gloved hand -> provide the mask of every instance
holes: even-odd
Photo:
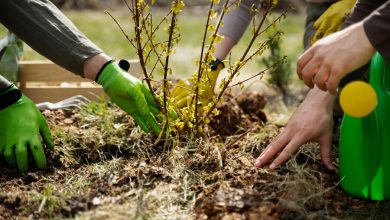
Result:
[[[206,78],[207,83],[203,83],[199,88],[200,101],[203,105],[207,105],[212,99],[214,94],[214,90],[218,76],[220,72],[224,67],[223,61],[218,60],[214,60],[210,64],[211,71],[203,74]],[[172,90],[172,96],[176,102],[176,107],[181,108],[187,106],[191,102],[192,94],[194,93],[191,82],[196,82],[197,78],[197,75],[192,75],[189,79],[185,80],[180,80]]]
[[[47,124],[43,116],[30,99],[23,95],[17,102],[7,107],[0,111],[0,155],[4,156],[8,164],[14,167],[18,167],[20,172],[24,172],[28,170],[28,153],[27,149],[29,148],[35,161],[36,165],[39,169],[44,169],[46,166],[46,158],[41,141],[41,137],[47,148],[53,148],[54,146],[53,140]]]
[[[161,129],[155,118],[160,112],[151,93],[145,84],[141,81],[120,68],[116,62],[110,62],[104,66],[97,78],[97,82],[102,85],[105,91],[112,101],[125,111],[131,115],[135,121],[137,125],[139,125],[143,131],[148,132],[152,129],[157,135],[161,132]]]
[[[312,39],[311,43],[313,44],[320,39],[337,31],[338,31],[343,22],[350,12],[354,5],[356,1],[357,0],[341,0],[333,4],[321,15],[314,24],[313,26],[317,31]]]

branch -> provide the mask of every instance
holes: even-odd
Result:
[[[206,25],[204,32],[201,49],[201,53],[200,55],[198,72],[197,77],[197,82],[195,86],[195,110],[194,114],[195,118],[195,129],[197,133],[198,131],[198,109],[199,91],[199,85],[201,77],[202,72],[203,56],[206,40],[207,32],[209,25],[211,14],[214,3],[214,1],[211,1],[207,18]]]
[[[141,67],[147,84],[150,91],[157,105],[160,106],[160,104],[157,98],[156,97],[149,78],[148,75],[146,68],[146,63],[144,59],[142,47],[141,42],[141,37],[142,31],[140,23],[141,10],[142,8],[138,6],[139,0],[135,0],[135,7],[133,2],[133,5],[135,14],[133,14],[133,19],[135,23],[134,28],[136,41],[137,47],[137,52],[140,62]]]
[[[235,86],[243,84],[243,83],[248,81],[252,79],[257,77],[258,76],[262,75],[271,69],[275,68],[279,65],[284,63],[287,57],[285,55],[285,57],[277,62],[274,63],[274,64],[267,68],[250,77],[235,84],[229,86],[228,88],[231,88]]]
[[[114,21],[117,25],[123,34],[132,46],[136,49],[137,49],[136,45],[133,43],[132,38],[131,40],[127,34],[126,34],[121,26],[118,22],[112,15],[111,13],[106,10],[105,13],[109,15]]]
[[[174,32],[176,24],[176,18],[177,14],[174,12],[173,11],[172,15],[170,27],[169,31],[169,35],[167,45],[166,53],[166,57],[164,69],[164,73],[163,84],[164,82],[163,97],[164,113],[166,117],[166,123],[168,126],[168,119],[169,121],[167,106],[167,102],[168,102],[167,98],[168,86],[167,79],[169,67],[169,60],[171,51],[172,39]],[[177,1],[179,0],[175,0],[172,4],[177,4]]]

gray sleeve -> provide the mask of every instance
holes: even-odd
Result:
[[[12,84],[6,79],[4,77],[0,75],[0,93],[1,93],[11,86]]]
[[[220,35],[229,37],[237,43],[241,38],[245,32],[254,14],[255,13],[251,12],[252,6],[259,8],[260,0],[242,0],[240,6],[237,6],[236,9],[231,9],[229,14],[225,15],[223,19],[224,26],[220,28],[218,32]],[[235,0],[233,4],[238,4]]]
[[[84,34],[80,32],[66,16],[48,0],[0,0],[0,22],[18,36],[35,50],[52,61],[70,71],[83,76],[83,62],[88,58],[103,51],[90,41]]]

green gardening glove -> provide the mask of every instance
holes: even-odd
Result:
[[[46,166],[46,159],[42,144],[42,139],[47,148],[53,148],[54,146],[53,140],[47,124],[43,116],[30,99],[23,95],[16,103],[15,103],[1,110],[0,111],[0,155],[4,157],[9,165],[18,168],[20,172],[24,172],[28,170],[28,149],[30,150],[34,159],[36,166],[40,169],[44,169]],[[14,87],[10,89],[17,89]]]
[[[160,135],[161,129],[155,118],[160,112],[149,89],[140,80],[121,69],[117,63],[112,60],[104,65],[97,77],[97,82],[102,85],[105,91],[114,103],[133,117],[137,125],[139,125],[143,131],[148,132],[152,129],[155,134]]]
[[[317,31],[312,39],[311,43],[313,44],[317,41],[328,35],[329,35],[339,30],[341,26],[345,19],[348,15],[355,4],[356,0],[340,0],[340,1],[333,3],[316,21],[313,26]]]

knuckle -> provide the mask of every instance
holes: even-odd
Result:
[[[329,59],[325,58],[322,60],[322,67],[325,68],[330,69],[328,68],[332,67],[332,63]]]
[[[316,58],[322,63],[324,63],[326,59],[326,53],[323,52],[323,50],[317,50],[316,54]]]
[[[284,158],[289,158],[294,154],[288,149],[284,149],[281,153],[281,154],[283,157]]]
[[[313,56],[317,54],[318,54],[319,49],[317,48],[319,47],[318,44],[313,45],[310,49],[312,51],[310,52],[314,55]],[[318,37],[322,36],[322,33],[318,33],[317,37]]]
[[[25,154],[26,150],[25,146],[21,147],[19,147],[15,149],[15,154],[18,156]]]
[[[283,160],[280,156],[280,154],[278,157],[274,159],[272,163],[276,165],[277,166],[278,166],[283,163]]]
[[[311,78],[304,78],[304,82],[307,86],[312,87],[312,83],[313,85]]]
[[[340,65],[333,65],[332,68],[332,73],[333,77],[338,78],[340,77],[340,75],[344,70],[345,69],[344,66]]]
[[[303,62],[302,57],[301,55],[298,59],[297,66],[298,69],[302,69],[303,66]]]
[[[10,157],[14,154],[12,154],[12,150],[5,150],[4,152],[4,156],[6,157]]]

